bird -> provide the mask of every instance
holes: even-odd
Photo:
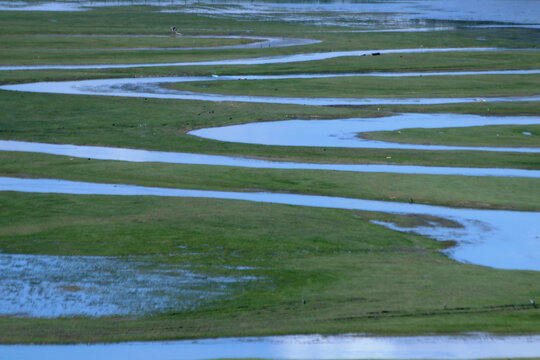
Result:
[[[182,34],[178,32],[178,30],[176,26],[172,26],[171,28],[170,26],[170,29],[173,33],[173,35],[182,35]]]

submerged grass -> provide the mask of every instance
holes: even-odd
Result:
[[[9,177],[56,178],[89,182],[131,184],[137,185],[208,190],[237,191],[267,191],[358,198],[403,202],[407,202],[412,198],[418,203],[456,207],[540,211],[540,180],[533,178],[447,176],[435,175],[414,175],[383,173],[364,173],[312,170],[251,169],[238,167],[149,163],[131,163],[119,161],[109,161],[38,154],[7,152],[0,152],[0,175]]]

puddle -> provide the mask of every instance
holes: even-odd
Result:
[[[142,315],[168,311],[191,310],[232,293],[232,284],[253,280],[250,276],[230,277],[213,277],[201,274],[178,267],[167,266],[157,267],[151,262],[132,258],[85,256],[64,256],[40,255],[0,254],[0,271],[2,275],[0,282],[0,315],[49,318],[60,317],[85,316],[94,317],[116,315]]]
[[[540,117],[529,116],[515,117],[486,116],[451,114],[414,114],[410,113],[378,118],[359,118],[332,120],[293,120],[269,122],[260,122],[194,130],[189,132],[189,134],[213,140],[257,144],[287,146],[344,147],[359,148],[404,149],[427,150],[467,150],[517,152],[540,152],[540,148],[510,147],[452,146],[412,144],[404,144],[365,139],[358,136],[358,132],[391,131],[412,128],[447,128],[495,125],[519,125],[540,124]]]
[[[540,212],[529,212],[498,210],[485,210],[454,208],[427,205],[321,196],[262,192],[252,192],[248,193],[178,189],[136,186],[132,185],[88,183],[49,179],[28,179],[0,177],[0,191],[15,191],[40,193],[85,194],[131,196],[139,195],[226,199],[303,206],[361,210],[389,213],[427,215],[448,219],[463,226],[459,233],[451,232],[433,227],[413,229],[420,233],[442,240],[453,240],[459,244],[447,251],[448,255],[458,261],[503,269],[515,269],[540,271],[540,253],[538,249],[540,245]]]
[[[252,168],[281,169],[324,170],[358,172],[370,172],[412,174],[447,175],[474,176],[495,176],[540,178],[540,170],[532,170],[505,168],[438,167],[434,166],[399,165],[359,164],[324,164],[270,161],[240,157],[158,151],[121,148],[63,144],[52,144],[16,141],[0,140],[0,151],[11,151],[40,153],[73,157],[136,162],[157,162],[183,164],[229,166]]]
[[[258,358],[279,359],[437,359],[523,358],[540,356],[540,336],[498,336],[486,334],[470,334],[454,336],[388,337],[374,337],[350,334],[336,336],[308,335],[261,337],[208,339],[160,342],[138,342],[113,344],[45,345],[0,345],[0,352],[8,359],[20,359],[61,360],[68,359],[89,360],[98,358],[103,360],[116,359],[145,360],[158,358],[162,360],[181,360],[231,358]]]

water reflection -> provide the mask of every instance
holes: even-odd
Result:
[[[0,283],[0,315],[50,318],[59,317],[88,316],[93,317],[117,315],[138,315],[159,312],[191,310],[218,298],[232,293],[234,284],[256,279],[248,276],[210,276],[175,266],[156,267],[151,261],[132,257],[66,256],[46,255],[0,254],[0,272],[2,276]]]
[[[136,162],[158,162],[184,164],[229,166],[253,168],[282,169],[325,170],[359,172],[371,172],[411,174],[450,175],[475,176],[496,176],[540,178],[540,170],[532,170],[505,168],[440,167],[436,166],[398,165],[364,164],[328,164],[270,161],[250,158],[214,155],[185,153],[109,147],[63,144],[50,144],[18,141],[0,140],[0,151],[30,152],[105,160],[112,160]]]
[[[0,345],[0,352],[8,359],[21,359],[59,360],[70,359],[87,360],[99,358],[105,360],[119,359],[142,360],[154,359],[167,360],[183,360],[229,358],[309,359],[461,359],[519,357],[534,357],[540,355],[540,336],[497,336],[485,334],[472,334],[457,336],[387,337],[373,337],[350,334],[336,336],[328,336],[314,335],[210,339],[144,343],[140,342],[114,344],[74,345]]]
[[[90,183],[48,179],[28,179],[0,177],[0,191],[14,191],[39,193],[86,194],[132,196],[136,195],[207,198],[237,200],[303,206],[359,210],[404,214],[414,214],[441,217],[461,224],[463,228],[445,228],[440,226],[415,228],[416,232],[441,240],[454,240],[459,244],[448,251],[449,256],[459,261],[503,269],[540,270],[540,236],[538,224],[540,223],[540,212],[529,212],[498,210],[481,210],[392,202],[322,196],[261,192],[232,192],[146,187],[131,185]]]
[[[0,10],[51,11],[79,11],[94,7],[144,5],[158,6],[172,11],[189,10],[201,14],[242,17],[257,20],[275,21],[276,20],[306,23],[313,22],[323,25],[354,26],[368,26],[373,24],[365,21],[367,15],[377,15],[383,19],[375,25],[391,26],[398,24],[410,26],[425,20],[484,22],[502,22],[518,24],[538,24],[540,17],[540,4],[534,0],[477,0],[473,1],[453,0],[411,0],[407,1],[395,0],[384,1],[356,0],[349,1],[323,0],[308,0],[304,1],[294,0],[252,1],[230,0],[139,0],[93,1],[85,1],[43,2],[5,1],[0,2]],[[321,16],[320,12],[331,12],[325,16]],[[297,16],[290,16],[292,11]],[[335,12],[337,16],[330,16]]]
[[[467,150],[517,152],[540,152],[540,147],[496,147],[474,146],[450,146],[394,143],[364,139],[357,135],[362,132],[385,131],[392,131],[413,128],[424,128],[431,129],[436,128],[484,126],[489,125],[515,125],[540,124],[540,117],[511,117],[446,114],[399,114],[394,116],[375,118],[361,118],[330,120],[295,120],[268,122],[260,122],[193,130],[189,134],[211,139],[223,141],[270,145],[293,146],[340,147],[363,148],[404,149],[429,150]]]
[[[174,77],[110,79],[49,82],[43,82],[0,86],[1,90],[86,95],[96,95],[174,99],[211,101],[220,102],[225,101],[271,103],[323,106],[330,105],[364,105],[387,104],[439,104],[487,101],[491,102],[540,101],[540,95],[503,97],[475,98],[470,97],[462,98],[457,97],[451,98],[301,98],[266,96],[225,95],[220,94],[200,93],[164,88],[162,84],[170,83],[235,80],[299,79],[312,79],[319,78],[368,76],[381,77],[430,76],[455,76],[499,74],[532,74],[539,73],[539,69],[529,70],[471,71],[462,72],[390,73],[332,74],[305,74],[254,76]],[[399,49],[395,50],[380,50],[384,52],[435,51],[451,51],[451,49]],[[311,57],[320,55],[324,57],[327,53],[321,54],[302,54],[287,57],[287,61],[293,61],[292,57],[301,62],[307,56]],[[261,61],[268,61],[267,57]]]

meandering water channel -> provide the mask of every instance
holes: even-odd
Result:
[[[497,210],[460,209],[437,206],[295,194],[226,192],[142,187],[133,185],[88,183],[49,179],[23,179],[2,177],[0,181],[0,191],[40,192],[86,195],[202,197],[294,205],[436,216],[454,220],[463,227],[444,228],[437,224],[414,229],[417,233],[437,239],[457,241],[458,245],[446,253],[456,260],[498,268],[540,271],[539,234],[540,213]],[[156,343],[136,343],[104,345],[46,346],[0,346],[0,358],[52,358],[112,358],[149,359],[158,355],[164,359],[184,359],[227,357],[258,357],[262,354],[277,359],[438,358],[520,357],[537,356],[540,352],[539,336],[501,337],[477,334],[461,337],[414,337],[380,338],[343,335],[335,337],[303,336],[208,340]],[[355,135],[360,132],[422,127],[477,126],[511,124],[540,124],[539,117],[486,118],[448,114],[440,115],[399,114],[393,117],[377,119],[348,119],[310,122],[309,128],[318,130],[313,134],[292,140],[284,136],[276,140],[276,134],[285,134],[298,126],[306,129],[304,120],[275,123],[252,124],[194,131],[193,135],[226,141],[302,146],[353,146],[363,147],[438,150],[469,150],[538,152],[538,148],[497,148],[420,146],[363,140]],[[449,76],[486,74],[537,74],[540,70],[514,70],[506,71],[417,73],[341,74],[308,75],[162,78],[130,79],[110,79],[0,86],[4,90],[94,95],[148,97],[213,101],[245,101],[312,105],[431,104],[484,101],[478,98],[366,99],[341,99],[258,97],[192,93],[162,88],[162,83],[188,81],[251,80],[348,76]],[[14,141],[0,141],[0,151],[22,151],[126,161],[156,161],[176,163],[292,169],[303,169],[450,175],[539,177],[539,170],[454,168],[388,165],[310,164],[279,162],[211,155],[177,153],[89,146],[45,144]],[[448,49],[404,49],[347,51],[200,62],[183,62],[168,64],[46,65],[28,66],[2,66],[0,70],[131,68],[139,67],[206,65],[248,65],[320,60],[344,56],[369,55],[373,53],[410,53],[471,51],[504,51],[513,49],[476,48]],[[231,47],[288,46],[314,43],[307,39],[249,38],[265,42]],[[488,101],[539,101],[540,95],[531,96],[489,98]],[[253,136],[261,132],[271,134],[271,140]],[[398,230],[407,230],[388,223],[380,224]]]
[[[478,102],[499,102],[540,101],[540,95],[480,98],[476,97],[462,97],[442,98],[438,97],[422,98],[326,98],[306,97],[298,98],[288,97],[266,96],[228,95],[221,94],[201,93],[177,90],[163,87],[164,84],[173,83],[211,81],[245,80],[306,79],[345,77],[363,77],[367,76],[382,77],[454,76],[485,75],[524,74],[539,74],[539,69],[527,70],[471,71],[444,72],[382,73],[326,74],[257,75],[247,76],[189,77],[161,77],[108,79],[69,81],[43,82],[0,86],[1,90],[84,95],[94,95],[192,100],[220,102],[226,101],[307,105],[317,106],[340,105],[359,105],[410,104],[414,105],[429,104],[440,104]],[[122,66],[131,67],[131,65],[117,65]]]
[[[0,66],[0,71],[31,70],[72,69],[107,69],[147,67],[188,66],[207,66],[230,65],[253,65],[287,63],[313,61],[352,56],[372,55],[373,53],[386,54],[436,53],[455,52],[489,52],[512,51],[538,51],[538,49],[521,49],[478,47],[470,48],[426,48],[404,49],[385,49],[365,50],[337,51],[313,53],[302,53],[298,54],[248,58],[240,58],[209,61],[191,62],[157,63],[131,64],[98,64],[76,65],[33,65],[11,66]]]
[[[186,153],[96,146],[64,144],[53,144],[4,140],[0,140],[0,151],[11,151],[40,153],[103,160],[111,160],[135,162],[155,162],[183,164],[226,166],[253,168],[310,170],[321,170],[363,172],[439,175],[478,176],[495,176],[540,178],[540,170],[534,170],[503,168],[442,167],[434,166],[401,165],[381,164],[352,164],[310,163],[275,161],[264,160],[252,158],[202,154]]]
[[[2,177],[0,181],[0,191],[17,191],[24,192],[78,194],[82,195],[155,196],[191,197],[238,200],[291,205],[385,212],[401,214],[413,214],[434,216],[452,220],[462,225],[461,228],[447,228],[435,225],[414,228],[415,232],[440,240],[454,240],[459,244],[445,252],[455,260],[493,267],[505,269],[540,270],[540,254],[537,250],[540,245],[540,234],[539,230],[540,212],[528,212],[497,210],[486,210],[455,208],[417,204],[309,195],[260,192],[231,192],[147,187],[131,185],[90,183],[49,179],[25,179]],[[405,230],[394,225],[381,223],[394,229]]]

